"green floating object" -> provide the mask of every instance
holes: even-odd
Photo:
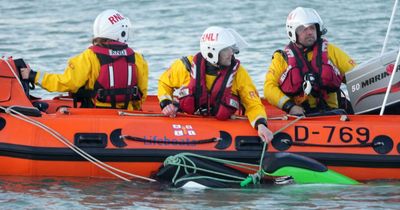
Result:
[[[332,170],[329,170],[322,172],[315,171],[296,167],[286,166],[288,167],[283,167],[279,169],[272,173],[266,173],[267,175],[272,176],[290,176],[294,178],[295,183],[302,184],[320,183],[323,184],[338,184],[349,185],[360,184],[357,181]]]

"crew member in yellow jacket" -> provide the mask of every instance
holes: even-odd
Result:
[[[178,110],[191,114],[208,115],[214,116],[220,120],[228,120],[243,105],[245,113],[253,127],[257,129],[259,135],[262,140],[268,142],[272,140],[273,136],[272,132],[267,127],[267,119],[264,107],[259,97],[256,89],[247,71],[233,55],[247,44],[237,32],[232,29],[212,26],[205,30],[200,40],[200,52],[193,56],[184,57],[174,62],[170,68],[161,75],[158,87],[158,96],[163,113],[168,116],[175,117]],[[173,96],[175,90],[179,96],[176,102]]]
[[[95,20],[93,26],[94,37],[92,41],[93,45],[80,54],[70,59],[66,68],[63,74],[56,74],[38,71],[32,71],[29,67],[21,69],[23,78],[31,81],[45,89],[51,92],[55,91],[60,92],[69,92],[73,93],[74,99],[81,102],[81,107],[96,107],[115,108],[132,109],[139,110],[147,95],[148,81],[148,65],[142,55],[132,50],[126,43],[128,39],[131,26],[130,20],[117,11],[109,9],[100,13]]]
[[[287,17],[286,28],[290,43],[286,46],[284,50],[277,50],[273,55],[271,64],[267,73],[264,88],[264,96],[271,104],[293,115],[301,115],[305,113],[318,112],[331,109],[338,108],[338,94],[340,94],[340,86],[344,78],[344,74],[354,68],[356,64],[345,52],[321,37],[327,32],[322,20],[316,11],[311,8],[298,7],[291,12]]]

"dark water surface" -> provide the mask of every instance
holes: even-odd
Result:
[[[50,209],[153,209],[203,209],[207,208],[230,209],[360,209],[398,209],[400,202],[400,182],[383,181],[366,183],[354,186],[332,185],[301,185],[267,186],[248,189],[212,189],[199,190],[175,189],[159,184],[153,184],[142,182],[125,182],[114,180],[66,178],[51,178],[3,177],[0,181],[0,209],[7,209]]]

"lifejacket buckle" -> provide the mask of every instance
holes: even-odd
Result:
[[[208,116],[209,115],[207,107],[203,107],[205,106],[201,107],[197,110],[195,114],[198,114],[204,116]]]
[[[302,87],[303,85],[303,90],[305,95],[310,95],[312,89],[312,85],[311,85],[310,81],[306,80],[308,81],[304,81]]]
[[[139,89],[138,86],[134,86],[131,90],[134,92],[130,94],[133,96],[133,100],[140,100],[141,98],[141,94]]]
[[[103,101],[106,100],[105,90],[103,89],[97,89],[96,93],[97,92],[96,96],[97,94],[97,98],[99,101]]]
[[[135,87],[129,88],[127,90],[127,94],[129,95],[133,95],[135,98],[137,96],[139,91],[137,86],[133,86]]]
[[[316,79],[313,73],[308,73],[304,75],[304,81],[302,85],[304,94],[306,95],[310,95],[314,85],[315,85],[316,81]]]

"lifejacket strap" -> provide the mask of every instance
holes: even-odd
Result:
[[[97,94],[101,97],[103,97],[115,95],[131,95],[136,96],[140,94],[140,93],[137,87],[133,87],[131,88],[125,88],[107,89],[97,89]]]
[[[35,83],[35,79],[37,74],[37,72],[32,70],[29,72],[28,80],[30,80],[28,81],[34,84]]]
[[[282,50],[279,49],[277,50],[273,53],[272,59],[274,59],[274,54],[276,53],[280,53],[283,58],[287,64],[288,62],[288,57],[286,53]]]
[[[186,70],[190,72],[191,70],[191,64],[188,58],[184,56],[184,57],[181,58],[181,60],[185,66],[185,68],[188,69]]]

